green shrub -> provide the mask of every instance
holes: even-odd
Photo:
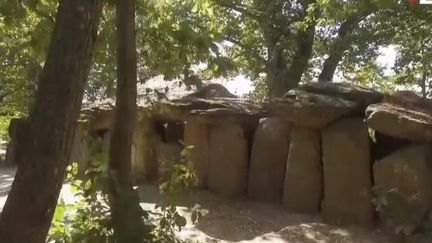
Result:
[[[0,116],[0,139],[3,140],[9,140],[8,131],[8,129],[10,121],[13,117],[11,116]]]
[[[68,167],[68,179],[70,183],[71,190],[75,199],[73,203],[65,203],[65,200],[61,198],[57,206],[49,233],[49,241],[58,243],[86,242],[90,243],[105,242],[114,242],[110,211],[108,202],[107,185],[107,176],[108,172],[107,153],[102,149],[101,140],[93,144],[90,148],[92,156],[90,165],[83,178],[78,178],[78,165],[75,163]],[[180,192],[183,192],[196,184],[196,178],[195,174],[186,161],[186,152],[183,152],[181,161],[172,165],[169,169],[170,175],[168,179],[159,186],[165,199],[159,204],[157,204],[154,211],[144,211],[143,221],[146,223],[143,229],[147,238],[145,242],[154,243],[180,242],[176,237],[175,233],[186,225],[186,219],[178,213],[174,204],[175,195]],[[197,204],[192,210],[192,220],[195,222],[201,217],[200,208]]]

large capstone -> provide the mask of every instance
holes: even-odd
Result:
[[[370,155],[370,144],[368,130],[362,119],[343,119],[333,124],[322,131],[323,161],[324,183],[324,199],[322,209],[324,217],[329,221],[338,224],[358,224],[370,226],[373,222],[373,211],[371,186],[372,182]]]
[[[291,134],[291,143],[287,163],[283,195],[283,205],[293,211],[301,213],[309,213],[313,214],[319,212],[321,203],[323,186],[322,183],[323,178],[322,174],[321,151],[321,141],[320,132],[299,127],[294,127]]]
[[[251,163],[249,173],[248,192],[248,196],[259,201],[274,202],[280,202],[282,196],[282,192],[284,180],[286,163],[289,147],[289,140],[291,128],[290,124],[278,118],[262,118],[259,122],[254,138],[251,155]]]
[[[271,115],[279,116],[291,122],[296,125],[313,129],[320,129],[341,118],[355,115],[359,115],[363,113],[366,106],[378,102],[382,99],[383,95],[377,91],[348,83],[309,83],[298,87],[289,91],[280,99],[273,99],[266,107]]]
[[[325,94],[330,96],[342,98],[357,103],[362,109],[369,105],[376,103],[382,100],[383,94],[373,89],[355,85],[351,83],[345,82],[338,83],[332,82],[311,82],[303,85],[298,88],[304,90],[311,93]]]
[[[383,134],[398,138],[416,142],[428,142],[432,141],[432,101],[413,95],[408,97],[402,96],[388,96],[384,103],[372,105],[366,109],[367,121],[369,127]]]
[[[237,125],[230,125],[219,125],[214,127],[210,130],[209,157],[209,177],[208,186],[211,190],[224,196],[231,197],[242,195],[245,193],[247,181],[248,154],[247,143],[243,129]]]

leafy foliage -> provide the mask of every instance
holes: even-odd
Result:
[[[74,163],[68,167],[68,176],[67,178],[70,182],[70,191],[73,195],[73,201],[66,203],[66,198],[60,198],[54,216],[49,235],[49,242],[90,242],[114,242],[109,205],[108,203],[107,184],[108,167],[107,166],[107,155],[102,146],[102,142],[96,140],[91,145],[92,160],[90,165],[84,176],[79,175],[78,164]],[[186,225],[186,219],[179,214],[175,206],[175,196],[180,192],[184,192],[189,188],[194,186],[197,180],[195,174],[186,163],[186,149],[181,159],[178,163],[174,163],[170,169],[170,173],[167,181],[163,182],[160,187],[165,199],[161,203],[156,205],[155,210],[144,212],[143,219],[146,226],[142,229],[147,237],[146,242],[154,243],[181,242],[176,236],[176,232]],[[192,219],[194,223],[201,217],[200,206],[197,205],[192,208]]]
[[[108,172],[107,163],[107,156],[103,149],[100,141],[96,141],[91,144],[91,149],[92,159],[88,169],[85,173],[84,177],[78,173],[78,164],[74,163],[68,167],[68,173],[67,178],[70,182],[70,188],[73,198],[71,203],[65,203],[65,199],[61,198],[58,203],[56,209],[49,234],[49,239],[55,242],[101,242],[112,241],[113,232],[110,220],[110,210],[108,202],[107,187],[107,176]]]

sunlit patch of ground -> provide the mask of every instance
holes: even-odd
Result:
[[[386,233],[381,230],[370,230],[353,227],[338,227],[323,223],[319,216],[312,216],[292,213],[277,205],[262,204],[244,199],[236,200],[231,200],[223,198],[209,192],[202,191],[179,198],[178,208],[184,215],[188,217],[188,225],[179,233],[179,237],[183,239],[188,239],[206,243],[215,242],[236,242],[253,243],[257,242],[280,243],[395,243],[400,241],[393,235]],[[143,186],[139,188],[140,195],[143,200],[142,206],[147,209],[153,209],[156,202],[161,199],[155,187],[151,186]],[[197,225],[193,225],[190,220],[191,211],[187,208],[191,208],[195,203],[199,203],[204,208],[204,216]]]
[[[14,178],[15,173],[16,169],[14,168],[4,168],[0,167],[0,213],[3,208],[3,206],[7,198],[7,195],[9,191]]]
[[[6,142],[0,139],[0,162],[5,159],[6,152],[6,148],[7,146]]]
[[[188,220],[186,227],[178,234],[180,238],[202,243],[218,243],[231,242],[254,243],[262,242],[266,243],[396,243],[401,242],[394,236],[379,230],[370,230],[353,227],[338,227],[323,223],[319,216],[311,216],[291,213],[277,205],[262,204],[244,199],[232,200],[223,198],[206,191],[185,195],[178,199],[178,209]],[[161,199],[155,186],[148,185],[139,187],[138,191],[142,200],[141,204],[145,209],[152,210]],[[12,182],[15,170],[11,168],[0,168],[0,211],[3,206]],[[197,225],[193,225],[190,219],[191,213],[190,208],[196,203],[202,204],[204,216]],[[72,202],[74,197],[66,183],[62,191],[62,196],[66,203]]]

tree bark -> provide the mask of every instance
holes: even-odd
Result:
[[[297,87],[300,82],[303,75],[308,67],[309,61],[312,55],[314,38],[315,34],[315,24],[311,24],[305,31],[301,32],[297,38],[297,43],[298,47],[287,73],[286,90],[285,92],[293,88]]]
[[[117,51],[117,73],[116,116],[110,144],[110,157],[109,161],[110,171],[110,203],[115,237],[117,242],[122,242],[139,243],[143,242],[143,231],[142,210],[139,204],[139,200],[137,192],[133,190],[131,179],[131,154],[133,134],[137,118],[137,107],[136,103],[137,91],[137,69],[135,27],[135,0],[117,0],[116,4],[117,30],[117,38],[118,42]]]
[[[289,66],[284,53],[285,48],[278,43],[274,44],[269,49],[269,58],[266,67],[267,80],[269,95],[269,97],[280,97],[288,91],[296,87],[300,83],[302,76],[308,67],[309,60],[312,55],[316,23],[310,23],[308,27],[304,30],[299,31],[296,36],[296,50]],[[307,10],[311,4],[315,4],[316,0],[307,0],[302,1],[303,9],[303,19],[307,14]]]
[[[364,17],[371,13],[367,11],[361,14],[355,14],[347,18],[341,25],[339,29],[337,39],[333,43],[330,48],[329,55],[325,61],[324,60],[323,68],[318,78],[318,82],[332,82],[334,74],[338,65],[342,58],[345,51],[349,48],[351,44],[353,39],[352,32]]]
[[[97,29],[102,8],[101,0],[61,0],[58,7],[55,25],[47,58],[39,80],[39,84],[34,105],[30,113],[28,121],[25,125],[26,132],[19,141],[20,147],[17,148],[17,161],[18,167],[12,187],[0,218],[0,242],[15,243],[41,243],[45,242],[64,177],[66,167],[68,162],[76,124],[80,109],[85,85],[88,75],[97,32]]]
[[[278,44],[268,45],[268,53],[269,51],[268,58],[266,64],[266,73],[267,77],[268,93],[269,97],[279,97],[283,95],[287,90],[286,83],[287,85],[286,79],[287,63],[286,59],[284,55],[284,47]]]

